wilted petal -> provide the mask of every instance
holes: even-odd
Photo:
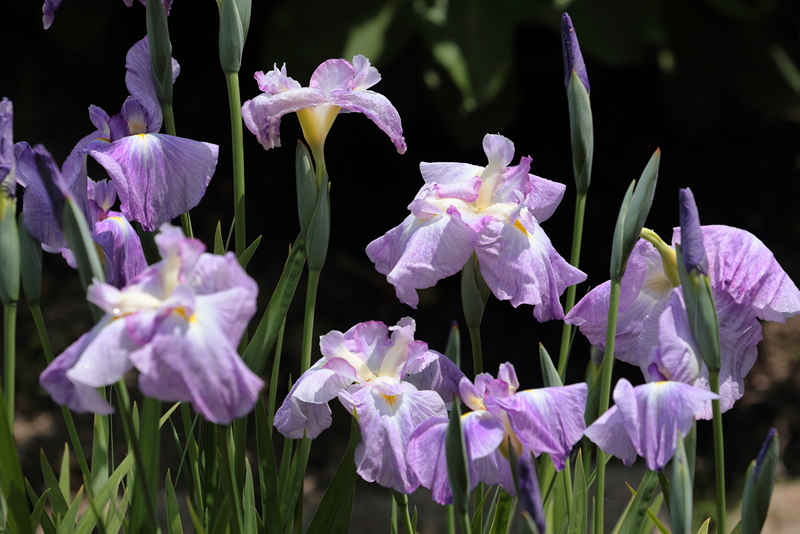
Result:
[[[89,154],[105,167],[115,184],[121,203],[122,212],[128,219],[139,221],[146,231],[151,231],[196,206],[204,194],[216,167],[218,155],[218,146],[177,137],[157,134],[127,136],[102,148],[90,149]]]
[[[301,87],[299,83],[287,75],[285,62],[279,71],[275,64],[272,71],[269,71],[265,74],[261,71],[255,73],[254,77],[260,90],[266,93],[275,94],[290,90],[297,89]]]
[[[407,146],[403,136],[403,131],[399,114],[396,109],[386,97],[372,91],[365,90],[363,91],[334,91],[332,102],[345,110],[362,113],[375,123],[379,128],[391,138],[399,154],[405,154]]]
[[[327,102],[325,95],[319,90],[311,88],[298,88],[275,94],[263,94],[245,102],[242,107],[242,116],[247,127],[257,138],[260,144],[266,149],[280,147],[280,119],[283,115],[323,104]]]
[[[406,452],[410,436],[416,427],[424,421],[433,417],[446,417],[447,413],[441,397],[433,391],[419,391],[411,384],[400,382],[404,391],[401,395],[387,396],[370,387],[354,388],[355,392],[343,391],[339,396],[345,406],[352,405],[356,410],[362,435],[362,441],[356,449],[355,458],[358,473],[364,480],[382,485],[406,494],[413,492],[419,485],[418,479],[406,460]]]
[[[353,91],[361,91],[369,88],[376,84],[381,80],[381,76],[375,67],[371,66],[369,59],[360,54],[353,57],[354,79]]]
[[[387,280],[394,286],[399,300],[416,309],[419,300],[416,290],[433,286],[439,280],[455,274],[461,270],[473,251],[477,236],[458,216],[458,212],[451,208],[450,215],[437,216],[427,220],[422,220],[410,215],[398,226],[372,242],[367,247],[366,252],[378,272],[387,276]]]
[[[586,275],[570,265],[559,255],[542,229],[530,215],[523,211],[514,225],[495,219],[488,221],[481,234],[475,250],[481,265],[481,274],[494,295],[501,300],[510,300],[511,305],[530,304],[535,306],[534,315],[540,322],[564,317],[559,297],[567,287],[585,280]]]

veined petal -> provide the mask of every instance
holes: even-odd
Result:
[[[415,429],[409,438],[406,460],[418,479],[421,485],[431,490],[433,500],[441,504],[452,504],[452,494],[448,478],[444,443],[449,419],[437,417],[426,420]]]
[[[405,154],[407,147],[403,135],[403,131],[399,114],[395,108],[385,96],[368,90],[361,91],[334,91],[332,95],[332,102],[345,110],[364,114],[371,120],[385,133],[391,138],[399,154]]]
[[[500,410],[505,412],[516,435],[525,448],[531,450],[537,455],[546,452],[551,455],[557,470],[562,470],[573,446],[580,440],[585,429],[584,414],[589,387],[584,383],[567,386],[543,388],[534,390],[519,391],[511,397],[501,398],[486,396],[486,406],[491,413]]]
[[[280,147],[280,119],[283,115],[303,109],[328,103],[328,100],[321,90],[310,88],[297,88],[274,94],[263,94],[245,102],[242,107],[242,116],[247,127],[257,138],[260,144],[266,149]]]
[[[485,134],[483,141],[483,149],[489,161],[487,166],[487,170],[491,167],[496,171],[505,168],[511,163],[514,153],[514,143],[504,136],[497,134]]]
[[[104,251],[103,259],[106,270],[106,282],[119,288],[126,286],[139,274],[147,268],[147,264],[138,235],[121,213],[115,212],[110,212],[108,217],[96,223],[92,234],[95,241]]]
[[[60,221],[56,220],[46,187],[37,169],[32,149],[25,141],[14,144],[14,149],[17,165],[16,172],[18,181],[26,187],[23,196],[23,218],[26,229],[34,239],[54,249],[67,248],[67,242],[60,229]]]
[[[404,380],[412,384],[419,390],[431,390],[437,392],[445,403],[446,407],[451,408],[454,397],[459,394],[459,382],[466,376],[454,363],[445,356],[435,351],[429,350],[426,342],[416,341],[409,345],[409,362]],[[419,364],[425,363],[424,367]]]
[[[800,313],[800,291],[775,259],[771,251],[755,236],[743,230],[720,225],[702,227],[712,287],[716,290],[730,294],[738,304],[750,306],[758,318],[784,323],[787,318]],[[673,237],[673,243],[680,243],[680,229],[676,228]]]
[[[404,391],[402,395],[387,397],[369,387],[361,388],[351,395],[347,392],[340,393],[340,398],[347,397],[342,401],[345,406],[352,404],[356,410],[363,439],[355,451],[355,461],[358,473],[364,480],[382,485],[406,494],[413,492],[420,483],[406,460],[409,437],[416,427],[424,421],[433,417],[447,417],[444,404],[439,395],[431,391],[417,391],[413,385],[401,381]]]
[[[475,250],[481,265],[481,273],[492,292],[499,300],[509,300],[514,307],[523,304],[535,305],[534,316],[541,322],[564,317],[559,297],[568,286],[581,282],[586,279],[586,275],[566,262],[557,252],[544,232],[535,220],[523,210],[516,222],[523,227],[496,219],[488,221],[481,234]]]
[[[442,185],[455,184],[466,182],[470,183],[483,172],[483,167],[473,165],[464,163],[436,163],[420,162],[420,172],[426,184],[438,184]]]
[[[146,36],[134,44],[128,52],[126,58],[126,86],[131,95],[137,100],[144,109],[147,117],[147,133],[157,133],[161,128],[163,118],[162,111],[153,80],[150,62],[148,38]],[[175,81],[180,71],[179,63],[172,58],[173,83]]]
[[[139,348],[130,338],[125,327],[125,321],[107,315],[98,325],[103,325],[90,342],[86,344],[74,365],[66,373],[66,377],[71,381],[95,388],[113,384],[119,381],[133,366],[128,357],[129,352]]]
[[[115,184],[121,203],[122,212],[129,220],[138,220],[146,231],[151,231],[196,206],[204,194],[216,167],[218,155],[218,146],[210,144],[161,134],[127,136],[105,147],[90,150],[89,154],[105,167]]]
[[[660,376],[652,378],[657,381],[671,380],[688,384],[692,384],[700,377],[703,367],[703,361],[690,327],[687,314],[677,290],[658,319],[658,343],[652,349],[648,363],[654,365]]]
[[[394,286],[399,300],[416,309],[419,300],[416,290],[433,286],[439,280],[459,272],[471,255],[477,240],[476,234],[457,216],[458,212],[454,210],[447,211],[454,211],[453,215],[437,216],[423,221],[410,214],[399,226],[367,245],[366,252],[378,272],[387,276],[387,280]]]
[[[337,397],[340,391],[347,389],[357,378],[355,371],[350,364],[341,359],[337,358],[330,360],[323,358],[301,375],[292,389],[292,395],[298,400],[305,403],[320,404],[325,403]]]
[[[320,90],[325,94],[326,98],[331,98],[332,91],[339,90],[351,91],[354,86],[354,67],[347,61],[343,59],[331,59],[322,63],[313,73],[310,80],[309,87]]]
[[[501,420],[496,417],[486,410],[479,410],[466,413],[461,417],[461,426],[468,444],[468,454],[472,460],[488,456],[501,446],[505,438],[505,429]]]
[[[353,91],[361,91],[369,88],[376,84],[381,80],[381,76],[376,68],[371,66],[369,59],[360,54],[353,57],[354,79]]]
[[[284,436],[290,439],[299,439],[305,436],[312,439],[317,437],[322,431],[331,425],[332,420],[330,407],[327,402],[316,404],[301,401],[295,394],[299,384],[303,379],[304,374],[294,385],[275,415],[274,426]],[[321,367],[324,360],[320,360],[308,370]]]
[[[279,71],[275,64],[272,71],[269,71],[265,74],[261,71],[255,73],[254,77],[260,90],[266,93],[275,94],[290,90],[297,89],[301,87],[299,83],[287,75],[285,62]]]
[[[531,214],[540,224],[551,217],[554,212],[561,202],[567,185],[539,177],[533,174],[529,174],[530,191],[524,202]]]
[[[361,353],[356,350],[351,350],[347,345],[346,335],[338,331],[332,331],[327,334],[320,337],[320,352],[329,360],[336,359],[340,359],[348,363],[355,371],[360,380],[365,381],[375,378],[375,376],[370,368],[367,364],[367,359],[368,355]]]
[[[591,425],[585,430],[584,434],[603,451],[622,460],[625,466],[632,466],[637,456],[636,448],[628,434],[621,414],[616,406],[612,406]]]

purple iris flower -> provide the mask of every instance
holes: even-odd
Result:
[[[540,322],[564,317],[559,297],[568,286],[582,282],[587,276],[566,262],[557,252],[539,224],[551,216],[562,199],[566,186],[529,174],[531,157],[523,157],[517,166],[509,167],[514,154],[514,144],[504,136],[487,134],[482,141],[488,161],[486,168],[464,163],[421,163],[420,168],[425,184],[409,207],[411,213],[401,224],[367,246],[366,252],[378,271],[394,286],[399,300],[416,308],[418,301],[417,289],[431,287],[439,280],[459,272],[474,251],[478,257],[482,276],[493,293],[499,300],[510,300],[512,305],[534,304],[534,315]]]
[[[702,226],[702,236],[706,253],[707,266],[720,329],[721,364],[720,375],[720,405],[723,412],[731,408],[744,392],[743,378],[753,366],[757,355],[756,345],[762,338],[759,319],[782,322],[800,312],[800,292],[763,243],[747,231],[724,226]],[[647,380],[676,380],[705,389],[709,389],[707,369],[701,358],[689,326],[681,289],[672,285],[678,274],[674,249],[661,242],[659,250],[643,238],[635,247],[622,280],[619,314],[614,354],[618,359],[640,366]],[[609,301],[610,282],[606,282],[594,289],[570,311],[565,319],[567,323],[577,325],[593,345],[604,349]],[[702,419],[711,419],[710,402],[695,415]],[[673,245],[680,242],[680,229],[676,228],[673,237]]]
[[[583,416],[589,389],[585,383],[532,390],[518,391],[519,384],[513,365],[506,363],[500,366],[497,380],[486,372],[477,376],[474,384],[464,377],[459,384],[461,398],[472,411],[463,415],[461,421],[465,439],[472,489],[480,482],[492,485],[502,484],[505,491],[513,496],[515,489],[508,459],[508,439],[519,457],[532,454],[550,453],[557,470],[563,469],[572,447],[583,435],[585,424]],[[422,485],[432,491],[434,500],[442,504],[452,504],[452,495],[448,480],[444,444],[448,421],[447,417],[437,417],[424,422],[415,429],[409,440],[407,459]]]
[[[43,16],[43,25],[45,30],[51,26],[54,20],[54,14],[63,0],[45,0],[42,8]],[[172,0],[161,0],[168,16],[170,11]],[[127,7],[131,7],[133,3],[133,0],[123,0]],[[146,5],[146,0],[139,0],[142,5]]]
[[[615,405],[603,414],[585,431],[585,435],[607,453],[622,459],[626,466],[632,465],[638,455],[645,458],[648,469],[655,471],[662,470],[672,457],[677,447],[678,431],[684,436],[691,430],[695,414],[713,399],[719,398],[716,394],[683,383],[670,381],[654,382],[634,387],[624,378],[618,381],[613,394]]]
[[[279,71],[276,66],[268,73],[258,72],[254,75],[259,87],[264,93],[251,100],[246,101],[242,107],[242,115],[247,126],[266,150],[280,146],[280,118],[287,113],[297,112],[306,139],[316,157],[321,154],[328,131],[340,111],[363,113],[390,137],[400,154],[406,153],[406,145],[398,112],[386,97],[368,89],[380,81],[381,77],[376,68],[363,55],[355,55],[352,63],[342,59],[330,59],[321,64],[311,76],[309,87],[301,87],[298,82],[287,76],[285,64]]]
[[[320,338],[320,347],[323,357],[299,378],[275,415],[275,427],[287,438],[316,437],[331,424],[331,412],[328,402],[337,396],[348,412],[356,411],[363,439],[354,453],[357,472],[364,479],[406,494],[413,492],[420,484],[406,460],[407,439],[419,424],[433,417],[446,417],[446,401],[452,401],[463,373],[446,357],[429,349],[425,342],[413,339],[415,324],[411,318],[403,318],[394,328],[377,321],[360,323],[345,332],[333,331]]]
[[[218,158],[218,145],[158,133],[162,123],[162,111],[155,92],[150,68],[148,43],[146,36],[129,50],[126,62],[126,84],[131,95],[124,103],[120,113],[110,118],[104,110],[94,106],[90,107],[90,117],[97,130],[79,142],[82,153],[87,153],[105,168],[115,185],[121,204],[121,212],[130,220],[139,221],[146,231],[151,231],[196,206],[202,198],[215,170]],[[173,59],[173,76],[177,77],[180,69]]]
[[[163,259],[149,268],[121,290],[107,284],[94,283],[89,286],[87,299],[106,312],[101,321],[68,348],[45,369],[40,378],[40,385],[58,402],[77,412],[111,413],[114,409],[97,393],[96,388],[115,383],[134,367],[139,371],[139,387],[143,394],[166,402],[191,401],[195,409],[211,422],[224,424],[250,413],[264,384],[246,365],[237,353],[236,348],[243,332],[256,309],[257,285],[242,269],[233,253],[223,256],[204,253],[205,247],[199,240],[185,238],[180,229],[165,224],[155,239]]]
[[[146,269],[147,265],[138,235],[124,215],[111,209],[117,199],[114,184],[105,181],[95,182],[86,175],[85,156],[80,154],[78,148],[74,149],[63,165],[60,173],[50,154],[42,146],[39,151],[56,183],[60,183],[64,193],[70,196],[83,213],[99,252],[106,271],[106,282],[118,288],[124,287],[137,275]],[[35,151],[25,142],[19,142],[14,147],[18,164],[17,180],[24,187],[23,218],[26,229],[35,239],[42,243],[42,248],[48,252],[61,253],[71,267],[77,268],[77,264],[61,231],[60,215],[56,215],[45,182],[39,171],[35,158]]]

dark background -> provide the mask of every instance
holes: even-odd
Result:
[[[800,74],[800,3],[787,0],[642,0],[525,2],[467,0],[255,2],[240,78],[243,101],[260,94],[251,74],[285,62],[289,76],[306,86],[314,68],[326,59],[364,53],[382,73],[382,81],[372,89],[390,98],[402,117],[408,153],[398,156],[390,140],[361,114],[339,115],[325,145],[331,183],[332,229],[329,253],[318,296],[316,334],[346,329],[360,321],[379,320],[392,324],[407,314],[417,319],[417,336],[442,352],[452,320],[462,321],[458,275],[421,292],[418,311],[399,303],[386,279],[376,272],[363,251],[367,244],[401,222],[420,184],[419,161],[456,161],[485,165],[481,142],[485,133],[501,133],[516,143],[516,157],[531,155],[533,173],[568,185],[561,208],[542,226],[562,256],[570,258],[574,195],[559,25],[564,8],[571,14],[587,63],[595,128],[595,155],[580,267],[589,275],[577,295],[608,279],[609,250],[617,212],[628,183],[638,177],[656,147],[663,151],[658,189],[647,224],[668,241],[678,220],[677,189],[692,187],[704,224],[725,224],[746,229],[764,241],[793,279],[800,280],[800,214],[796,206],[800,184]],[[0,41],[5,57],[0,93],[15,102],[15,141],[43,143],[61,163],[77,141],[93,129],[86,110],[92,103],[116,114],[125,98],[125,53],[145,33],[144,6],[125,7],[121,1],[65,0],[50,30],[42,30],[40,2],[6,2]],[[192,214],[195,235],[210,246],[217,220],[226,233],[232,219],[230,128],[226,88],[217,53],[218,16],[215,1],[175,0],[169,20],[174,56],[182,69],[174,88],[177,134],[220,145],[219,165],[206,195]],[[286,115],[280,128],[283,147],[265,152],[245,128],[245,146],[248,241],[264,235],[248,271],[260,282],[262,310],[279,276],[288,246],[298,233],[294,187],[294,146],[301,133],[296,115]],[[796,322],[777,340],[788,364],[779,374],[764,371],[770,382],[726,416],[729,479],[734,486],[771,425],[779,424],[787,473],[800,474],[797,372]],[[539,386],[537,343],[558,354],[561,323],[537,324],[528,305],[515,310],[506,302],[491,300],[483,322],[484,368],[493,374],[502,361],[516,365],[523,388]],[[42,301],[55,353],[59,353],[92,324],[74,274],[59,257],[47,256]],[[20,357],[31,361],[19,366],[19,411],[30,418],[53,405],[35,383],[44,365],[30,316],[22,306],[19,319]],[[298,372],[305,278],[301,280],[287,324],[283,383]],[[577,336],[567,382],[581,381],[589,350],[588,342]],[[639,370],[619,363],[615,373],[641,383]],[[468,375],[471,368],[468,335],[462,327],[463,358]],[[710,447],[711,424],[700,423],[700,447]],[[90,176],[102,179],[104,171],[92,162]],[[29,454],[35,459],[40,442],[34,441]],[[335,420],[347,417],[335,406]]]

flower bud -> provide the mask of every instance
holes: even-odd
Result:
[[[689,188],[680,189],[680,215],[681,237],[681,247],[685,268],[688,273],[695,271],[699,274],[708,275],[708,262],[704,246],[702,230],[700,224],[698,210],[692,192]]]
[[[171,104],[173,99],[173,66],[171,52],[171,46],[167,18],[167,12],[160,0],[147,0],[146,19],[147,35],[152,76],[159,102]]]
[[[220,5],[219,54],[222,68],[225,73],[238,73],[240,68],[243,50],[250,22],[251,0],[221,0]]]
[[[562,16],[561,26],[562,36],[562,49],[564,69],[564,74],[565,88],[569,91],[570,78],[573,71],[577,74],[578,79],[585,88],[586,92],[590,93],[590,86],[584,61],[576,34],[570,16],[565,12]]]

